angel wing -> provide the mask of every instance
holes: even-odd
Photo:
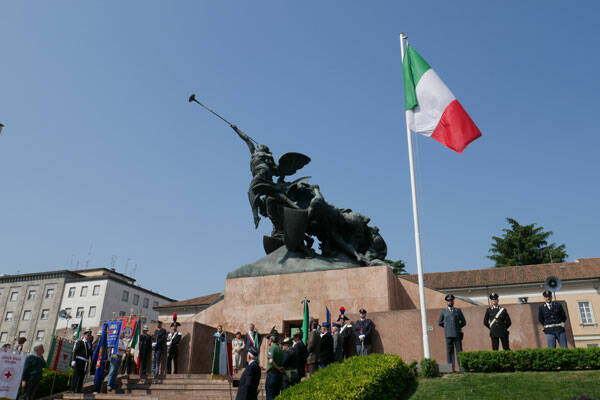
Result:
[[[311,161],[310,157],[300,153],[290,152],[291,153],[286,153],[281,156],[278,161],[278,169],[281,176],[289,176],[295,174],[298,170],[302,168],[306,165]]]

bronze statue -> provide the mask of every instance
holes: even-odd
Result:
[[[293,175],[312,160],[304,154],[291,152],[282,155],[276,163],[269,148],[255,140],[215,112],[201,103],[192,95],[189,100],[197,103],[226,122],[248,146],[251,154],[250,168],[252,177],[248,191],[248,195],[255,227],[259,225],[261,215],[270,219],[273,225],[272,235],[263,237],[263,244],[267,254],[285,245],[289,251],[297,252],[307,257],[315,256],[315,252],[312,248],[315,236],[319,241],[319,248],[323,257],[336,257],[343,254],[361,265],[373,265],[382,264],[387,252],[387,247],[377,227],[369,226],[370,218],[349,209],[340,209],[327,202],[322,194],[318,185],[308,184],[310,177],[303,177],[290,182],[285,182],[285,177]]]

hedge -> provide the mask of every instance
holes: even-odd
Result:
[[[315,373],[309,378],[283,391],[277,400],[294,400],[298,399],[325,400],[336,400],[355,399],[359,400],[386,399],[400,399],[409,395],[416,386],[416,377],[414,372],[399,356],[386,354],[373,354],[368,356],[357,356],[349,358],[342,363],[334,363]]]
[[[555,348],[544,348],[542,349],[529,349],[510,351],[483,351],[461,352],[459,356],[462,368],[467,371],[478,372],[532,371],[578,370],[587,369],[600,369],[600,348],[575,348],[571,349]]]
[[[69,386],[69,381],[70,373],[68,374],[63,373],[51,370],[44,368],[43,373],[42,379],[39,384],[36,391],[36,398],[44,397],[50,395],[52,390],[52,393],[59,393],[68,390]],[[54,379],[54,387],[52,388],[53,381]]]

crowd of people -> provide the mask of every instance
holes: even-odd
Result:
[[[335,362],[341,362],[346,358],[351,356],[353,347],[358,355],[370,355],[372,345],[373,323],[368,319],[366,310],[360,309],[360,318],[353,323],[344,314],[345,309],[341,308],[337,321],[333,323],[325,322],[319,325],[317,320],[310,320],[306,343],[304,343],[302,330],[298,329],[289,337],[283,338],[274,327],[267,335],[267,353],[264,368],[259,366],[260,343],[263,338],[256,330],[254,324],[250,324],[247,333],[236,332],[232,344],[232,355],[234,375],[243,368],[242,362],[245,358],[247,364],[239,382],[236,400],[256,399],[259,391],[259,384],[263,368],[266,373],[265,391],[267,400],[273,399],[283,390],[298,383],[303,379]],[[223,327],[219,325],[215,337],[223,337]]]
[[[367,355],[371,354],[374,323],[369,320],[365,309],[359,309],[360,318],[352,324],[342,307],[336,322],[319,324],[317,320],[310,321],[305,344],[302,329],[296,329],[290,337],[282,338],[274,327],[267,336],[268,349],[264,367],[259,366],[260,347],[265,335],[259,334],[254,324],[250,324],[246,333],[236,332],[231,342],[232,373],[235,377],[243,370],[237,395],[238,400],[257,398],[262,370],[266,372],[266,399],[273,399],[283,390],[335,362],[341,362],[352,355]],[[137,368],[132,341],[121,334],[115,349],[107,348],[108,360],[98,366],[93,358],[102,330],[93,338],[91,330],[85,330],[82,337],[74,344],[71,363],[73,370],[70,385],[71,392],[81,393],[85,377],[88,373],[93,376],[98,367],[104,368],[107,378],[107,391],[115,389],[117,375],[135,373]],[[139,373],[142,378],[150,373],[155,376],[164,375],[166,362],[166,374],[177,373],[177,363],[182,335],[178,328],[181,324],[174,319],[169,333],[158,320],[156,331],[151,335],[147,325],[143,326],[139,339]],[[450,294],[445,297],[446,307],[439,312],[438,325],[443,328],[446,345],[447,361],[454,370],[455,364],[460,368],[458,353],[462,351],[463,329],[468,323],[460,308],[454,306],[455,296]],[[548,347],[567,347],[565,326],[566,314],[561,304],[552,300],[553,293],[547,290],[543,294],[545,301],[538,309],[538,319],[543,328]],[[489,296],[491,305],[485,312],[483,323],[489,330],[492,350],[498,350],[501,343],[503,350],[510,350],[509,331],[511,320],[507,310],[499,305],[499,294],[493,293]],[[21,384],[20,399],[32,399],[42,375],[44,347],[38,343],[26,360]],[[223,326],[219,325],[214,337],[223,342],[226,338]],[[19,338],[13,350],[22,352],[26,339]],[[12,351],[11,344],[4,344],[0,351]],[[99,392],[102,382],[94,388]]]
[[[445,296],[447,307],[441,310],[438,319],[438,325],[443,328],[446,344],[447,363],[451,365],[454,371],[455,361],[460,370],[460,362],[457,354],[462,351],[462,343],[464,336],[462,328],[466,326],[467,322],[460,308],[454,307],[455,296],[450,294]],[[552,300],[553,294],[550,290],[543,291],[544,304],[540,305],[538,311],[538,320],[542,327],[545,335],[548,347],[555,349],[557,342],[561,348],[567,348],[566,332],[564,327],[567,317],[561,304]],[[509,339],[509,329],[511,325],[511,320],[507,310],[499,305],[499,295],[492,292],[489,296],[491,304],[485,313],[483,323],[489,330],[492,350],[497,351],[501,342],[503,350],[510,350]]]

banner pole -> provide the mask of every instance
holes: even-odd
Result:
[[[413,152],[412,137],[410,129],[408,115],[410,110],[406,110],[405,114],[407,138],[411,184],[412,204],[415,240],[418,282],[420,306],[422,327],[423,343],[423,350],[424,358],[430,359],[430,351],[427,320],[425,296],[423,276],[420,238],[418,214],[416,188],[414,161]],[[403,33],[399,33],[402,61],[404,61],[405,52],[404,45],[407,38]]]

